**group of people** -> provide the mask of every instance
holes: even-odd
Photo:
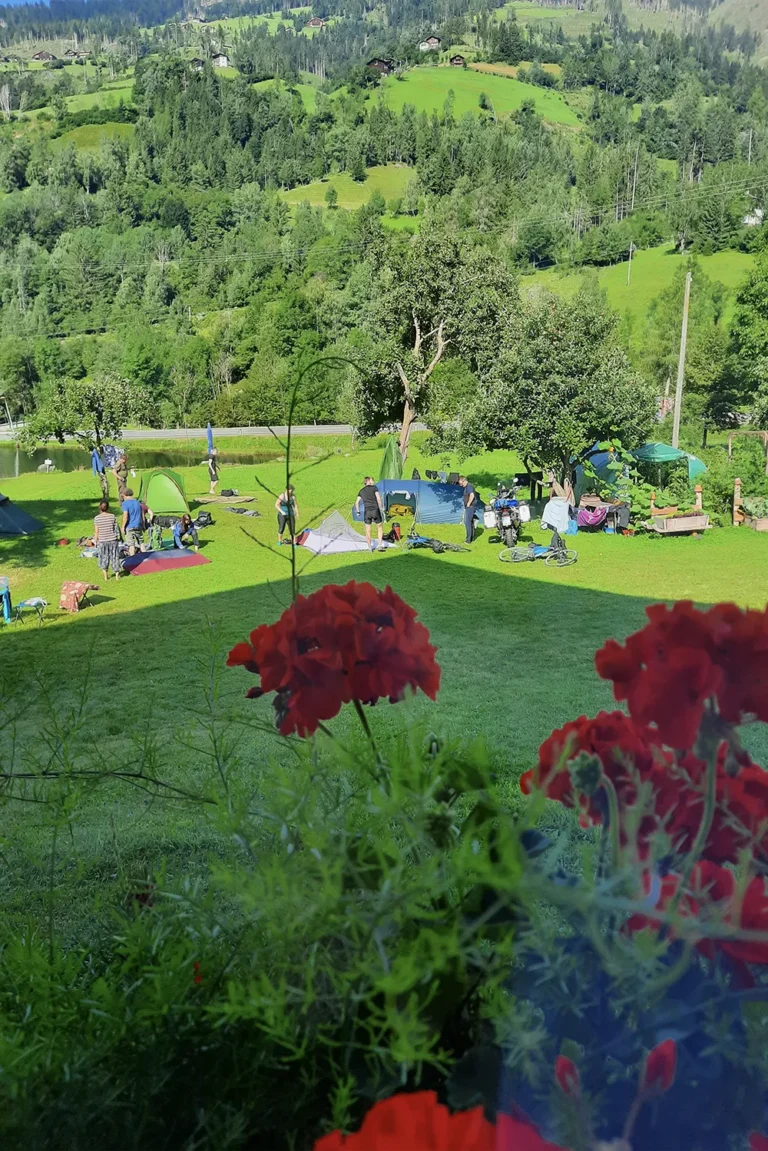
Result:
[[[99,510],[94,519],[94,541],[98,555],[98,565],[107,581],[110,570],[116,580],[124,569],[119,546],[123,540],[128,546],[128,554],[133,557],[144,542],[146,532],[152,533],[154,515],[144,502],[136,498],[132,489],[124,487],[120,507],[122,514],[120,523],[110,509],[109,500],[103,499],[99,504]],[[172,526],[174,545],[178,549],[191,544],[196,552],[200,549],[197,530],[189,514],[185,512]]]
[[[385,510],[381,494],[372,476],[365,476],[363,485],[356,498],[354,507],[357,515],[362,515],[367,545],[370,549],[372,545],[372,532],[375,525],[377,533],[377,544],[374,550],[382,551],[386,550],[383,538],[384,530]],[[274,505],[277,512],[278,536],[278,545],[283,544],[286,531],[288,528],[291,543],[295,541],[298,512],[294,486],[288,485],[285,491],[278,496]],[[479,498],[475,488],[464,476],[460,476],[458,482],[463,490],[463,519],[467,544],[473,543],[475,523],[479,507]]]

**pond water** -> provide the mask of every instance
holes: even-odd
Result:
[[[57,471],[70,472],[90,468],[90,457],[85,451],[73,447],[51,446],[37,450],[31,454],[12,446],[0,446],[0,480],[34,472],[48,459],[53,461]],[[159,467],[187,467],[202,466],[205,458],[204,445],[199,451],[183,450],[131,450],[130,445],[126,445],[129,466],[139,471]],[[271,453],[220,451],[218,457],[220,466],[259,464],[278,458]]]

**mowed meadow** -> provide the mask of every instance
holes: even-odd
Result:
[[[261,623],[276,620],[290,601],[290,548],[277,549],[273,495],[285,485],[285,463],[223,466],[221,484],[251,495],[259,517],[243,517],[212,504],[214,525],[201,532],[206,566],[103,583],[94,560],[81,559],[76,539],[89,532],[98,492],[89,470],[3,480],[3,491],[47,525],[44,533],[0,543],[0,573],[9,576],[14,602],[35,594],[50,601],[42,628],[33,621],[5,626],[0,636],[5,761],[17,770],[65,760],[74,769],[142,770],[187,791],[204,793],[214,770],[211,739],[235,744],[236,774],[256,779],[278,752],[269,702],[244,699],[250,676],[224,666],[227,650]],[[706,604],[724,599],[762,608],[768,600],[768,538],[742,529],[721,529],[698,539],[648,539],[581,533],[575,538],[579,561],[567,570],[499,562],[500,545],[482,531],[469,552],[445,554],[404,550],[313,558],[305,549],[296,549],[302,591],[352,579],[391,586],[416,609],[437,647],[443,682],[435,704],[423,697],[373,711],[370,721],[383,736],[413,725],[486,745],[507,794],[514,800],[520,772],[531,765],[542,738],[573,716],[613,707],[609,687],[594,673],[593,653],[610,636],[621,638],[642,625],[647,603],[682,597]],[[208,854],[228,850],[211,822],[176,804],[123,783],[79,796],[77,819],[59,846],[65,864],[59,882],[73,891],[110,886],[117,863],[144,876],[164,861],[171,873],[194,875]],[[0,891],[6,914],[35,917],[47,890],[45,854],[51,830],[34,805],[9,804],[0,816],[6,863]],[[338,508],[347,518],[365,473],[378,474],[382,448],[355,449],[337,440],[326,457],[319,438],[312,448],[319,457],[297,460],[295,479],[302,527]],[[484,497],[519,465],[512,453],[494,452],[466,460],[463,466]],[[57,611],[61,583],[72,578],[100,584],[93,606],[73,617]],[[208,490],[204,467],[180,468],[192,506]],[[64,933],[88,931],[76,900],[57,911]],[[419,469],[456,463],[425,457],[422,446],[408,460]],[[459,526],[429,528],[428,533],[460,544]],[[349,717],[342,715],[330,725],[341,738],[351,732]],[[547,539],[534,524],[528,538]],[[18,884],[23,858],[26,881]]]

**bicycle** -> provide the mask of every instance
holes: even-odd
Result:
[[[503,549],[498,558],[503,562],[533,562],[539,559],[543,559],[546,566],[564,567],[569,566],[576,562],[579,554],[573,549],[567,548],[561,536],[555,530],[549,545],[539,545],[532,543],[526,546],[519,546]]]

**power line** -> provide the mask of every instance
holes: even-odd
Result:
[[[588,224],[587,231],[606,222],[621,223],[640,212],[662,208],[667,209],[685,198],[685,190],[676,196],[664,193],[642,200],[636,199],[633,209],[630,200],[622,200],[597,212],[586,209],[558,210],[525,218],[541,223],[570,223],[573,229]],[[256,253],[235,253],[204,256],[200,254],[190,261],[186,255],[166,260],[166,264],[193,270],[225,263],[260,263],[266,265],[282,260],[305,256],[312,250],[313,244],[304,246],[282,247]],[[147,271],[161,262],[151,258],[147,261],[135,262],[85,260],[83,273],[90,276],[107,271],[124,272],[134,270]],[[768,189],[768,174],[762,177],[724,182],[713,189],[707,189],[707,195],[716,198],[725,198],[756,189]],[[119,321],[108,326],[30,333],[26,338],[66,338],[107,333],[121,329]],[[460,236],[475,236],[482,239],[514,232],[521,221],[516,217],[492,229],[470,228],[458,229],[454,234]],[[328,246],[323,249],[324,255],[352,252],[364,252],[375,244],[376,238]],[[142,317],[151,326],[172,320],[175,314],[168,312],[153,318]],[[195,313],[196,319],[238,309],[224,308]]]

